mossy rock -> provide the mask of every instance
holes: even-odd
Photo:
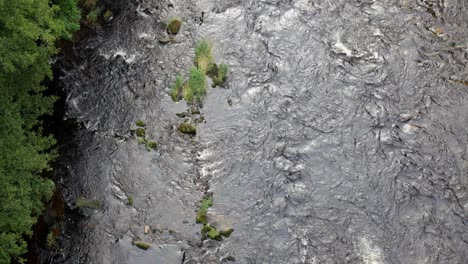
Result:
[[[95,209],[95,210],[99,209],[101,205],[100,201],[92,199],[82,198],[84,197],[78,197],[76,200],[75,205],[76,203],[76,207],[80,208],[84,208]]]
[[[141,241],[134,241],[133,244],[134,245],[141,249],[146,250],[148,250],[151,246],[151,244]]]
[[[181,26],[182,22],[178,19],[173,19],[168,23],[167,28],[168,33],[175,35],[179,33]]]
[[[181,133],[186,134],[190,134],[195,135],[196,133],[196,127],[188,123],[183,123],[179,125],[178,129]]]
[[[139,137],[144,137],[146,133],[145,134],[145,129],[141,127],[140,127],[136,129],[136,135]]]
[[[146,126],[145,122],[141,120],[138,120],[134,123],[138,126],[141,127],[145,127]]]
[[[206,213],[205,213],[198,211],[197,214],[196,219],[196,223],[203,224],[207,224],[207,217]]]
[[[132,196],[128,196],[127,201],[127,205],[132,206],[133,204],[133,197]]]
[[[138,141],[138,143],[144,145],[148,151],[155,150],[157,147],[157,143],[153,141],[149,140],[145,138],[139,138]]]
[[[107,10],[103,15],[103,18],[105,22],[109,22],[113,17],[113,12],[111,10]]]
[[[232,228],[228,228],[230,229],[220,230],[219,232],[222,236],[227,237],[229,237],[231,235],[234,230]]]
[[[182,112],[180,113],[176,113],[176,117],[177,116],[180,118],[184,118],[188,115],[187,114],[186,112]]]
[[[207,237],[213,240],[221,241],[222,239],[221,235],[215,228],[211,228],[211,230],[207,233]]]
[[[157,147],[157,143],[153,141],[147,141],[146,148],[147,146],[147,149],[151,150],[155,150]]]

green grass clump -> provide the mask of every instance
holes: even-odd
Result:
[[[196,127],[190,124],[185,122],[185,123],[180,124],[178,128],[179,131],[184,134],[190,134],[195,135],[196,133]]]
[[[50,231],[47,236],[46,239],[46,241],[47,247],[52,249],[56,247],[57,243],[55,235],[53,231]]]
[[[184,98],[186,101],[191,103],[195,100],[201,102],[205,96],[206,94],[206,77],[204,73],[199,69],[195,67],[191,67],[190,72],[190,77],[188,81],[186,86],[184,88]]]
[[[206,40],[201,40],[197,45],[195,49],[195,62],[198,68],[205,74],[207,73],[208,68],[213,61],[212,48],[211,44]]]
[[[137,136],[140,137],[144,137],[145,135],[145,129],[141,127],[140,127],[135,130],[137,131],[135,131]]]
[[[145,138],[139,138],[138,141],[138,143],[144,145],[148,151],[155,150],[157,147],[157,143],[153,141],[149,140]]]
[[[138,126],[141,127],[145,127],[146,126],[145,122],[141,120],[138,120],[134,123]]]
[[[132,196],[128,196],[127,201],[127,205],[132,206],[133,204],[133,197]]]
[[[171,96],[173,100],[173,101],[177,102],[179,100],[180,96],[180,94],[183,88],[184,88],[184,84],[183,77],[182,75],[178,75],[176,78],[175,83],[172,87],[171,90]]]
[[[178,34],[179,31],[182,23],[179,18],[174,18],[168,23],[167,27],[167,31],[171,34],[175,35]]]
[[[213,202],[211,198],[206,197],[202,199],[202,200],[200,203],[198,210],[197,209],[196,223],[202,223],[206,225],[207,223],[207,216],[208,208],[211,207]]]
[[[142,241],[134,241],[133,244],[139,248],[144,250],[148,250],[151,246],[150,244]]]
[[[101,203],[97,200],[84,198],[82,197],[78,197],[76,200],[76,207],[81,208],[98,209],[101,205]]]
[[[225,63],[221,63],[219,67],[214,63],[212,64],[211,64],[208,70],[207,75],[212,79],[213,83],[213,87],[217,86],[218,85],[222,85],[227,79],[228,67]]]

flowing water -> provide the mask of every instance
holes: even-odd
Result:
[[[77,118],[82,127],[75,131],[73,145],[60,161],[68,166],[61,182],[65,199],[73,209],[76,198],[81,196],[101,201],[100,210],[83,211],[81,219],[69,219],[62,254],[43,263],[165,263],[371,263],[451,263],[466,263],[468,259],[468,134],[467,63],[468,37],[468,3],[464,0],[268,0],[130,1],[115,1],[115,17],[102,33],[76,48],[78,63],[74,69],[66,71],[62,81],[67,97],[67,118]],[[206,122],[197,125],[197,136],[193,138],[177,132],[177,125],[184,121],[174,114],[188,109],[184,102],[174,103],[168,93],[176,75],[187,71],[193,62],[195,44],[204,37],[213,42],[216,61],[228,63],[230,69],[228,81],[224,88],[210,88],[201,112]],[[214,197],[210,213],[235,228],[233,234],[222,241],[201,240],[200,225],[195,223],[195,212],[205,192]],[[174,16],[181,17],[184,23],[175,43],[161,44],[157,41],[166,34],[161,24]],[[137,119],[145,120],[147,137],[159,142],[157,151],[147,152],[131,132]],[[151,243],[152,247],[144,252],[131,244],[135,238]],[[126,204],[128,197],[133,197],[133,206]],[[145,235],[145,225],[152,230]]]

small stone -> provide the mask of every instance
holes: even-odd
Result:
[[[151,229],[150,228],[150,227],[146,225],[144,228],[144,232],[145,234],[149,233]]]

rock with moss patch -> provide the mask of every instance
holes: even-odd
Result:
[[[103,13],[103,18],[105,22],[108,22],[113,19],[113,12],[110,10],[106,10],[104,14]]]
[[[145,134],[145,129],[141,127],[140,127],[135,130],[137,131],[135,131],[137,136],[140,137],[144,137],[146,133]]]
[[[167,28],[168,33],[175,35],[179,33],[182,22],[178,19],[173,19],[168,23]]]
[[[134,245],[141,249],[146,250],[148,250],[151,246],[151,244],[141,241],[134,241],[133,244]]]
[[[183,123],[179,125],[178,129],[181,133],[185,134],[189,134],[194,135],[196,134],[196,127],[188,123]]]

